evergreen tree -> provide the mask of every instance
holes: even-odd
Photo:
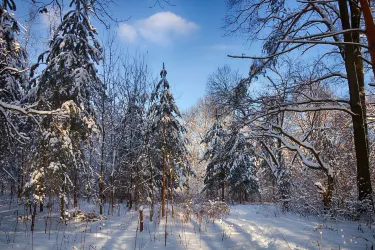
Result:
[[[74,187],[74,206],[77,206],[78,184],[78,170],[84,166],[83,155],[81,151],[80,142],[88,138],[95,127],[95,115],[92,103],[93,94],[103,91],[95,66],[102,58],[102,49],[95,37],[98,31],[91,25],[89,17],[90,5],[87,0],[72,0],[69,5],[73,8],[64,15],[62,22],[57,28],[49,45],[50,49],[39,57],[39,63],[45,59],[46,68],[42,72],[39,78],[37,96],[39,100],[39,108],[50,110],[61,109],[68,117],[45,117],[42,122],[43,136],[32,166],[35,176],[40,177],[33,180],[36,193],[43,193],[45,184],[50,184],[48,189],[52,194],[60,194],[60,218],[65,219],[65,208],[67,201],[68,187]],[[43,195],[38,195],[39,201],[43,203]],[[32,71],[39,65],[33,66]],[[44,183],[48,179],[49,183]]]
[[[14,19],[13,14],[9,13],[8,9],[12,11],[16,11],[16,6],[12,0],[5,0],[0,6],[0,99],[4,102],[18,104],[23,97],[26,81],[25,73],[24,75],[25,66],[26,52],[21,47],[15,36],[20,32],[18,23],[16,19]]]
[[[168,187],[167,182],[172,189],[176,184],[185,185],[185,177],[193,172],[188,163],[186,141],[183,136],[185,129],[179,120],[181,116],[172,94],[169,89],[169,83],[166,78],[167,72],[165,69],[163,63],[163,68],[160,73],[161,79],[156,85],[151,95],[151,100],[152,104],[149,111],[151,139],[149,139],[149,143],[155,146],[153,153],[153,165],[159,173],[154,173],[154,177],[160,175],[162,180],[157,180],[157,184],[161,189],[162,211],[162,216],[165,215],[164,205],[165,195],[165,191]]]
[[[145,90],[138,89],[139,86],[135,85],[130,94],[124,115],[124,118],[122,122],[122,135],[123,137],[121,141],[119,156],[121,159],[121,165],[120,180],[125,180],[128,187],[127,191],[130,196],[129,199],[129,208],[132,209],[132,203],[133,197],[137,204],[146,199],[143,195],[146,195],[148,189],[144,179],[147,178],[145,174],[146,166],[144,165],[148,162],[144,147],[146,123],[145,118],[145,109],[146,95]]]
[[[11,195],[15,192],[15,184],[17,184],[11,176],[17,177],[18,186],[18,198],[21,198],[24,178],[23,174],[24,168],[23,160],[25,156],[24,152],[25,144],[29,141],[30,135],[28,134],[29,130],[28,118],[19,112],[15,112],[17,109],[25,111],[21,106],[24,104],[28,81],[27,82],[26,65],[27,55],[20,43],[18,37],[20,33],[20,27],[12,12],[16,11],[16,6],[14,0],[2,0],[0,4],[0,139],[0,166],[8,171],[2,180],[3,185],[10,187]]]
[[[206,172],[204,182],[205,186],[203,190],[207,192],[212,195],[214,190],[218,190],[221,189],[221,200],[224,201],[225,182],[229,171],[228,164],[222,156],[223,147],[228,135],[221,121],[217,118],[213,125],[207,133],[201,142],[207,144],[207,148],[203,156],[202,160],[208,161],[207,162]]]
[[[205,152],[202,160],[208,161],[207,162],[206,172],[204,181],[205,185],[203,191],[205,191],[211,196],[215,194],[215,191],[221,190],[221,200],[224,201],[225,195],[225,186],[229,188],[228,192],[232,198],[236,196],[239,201],[247,200],[250,195],[259,193],[259,186],[256,174],[254,146],[248,141],[243,133],[239,131],[233,131],[225,129],[224,125],[217,117],[215,122],[204,138],[202,142],[207,144],[207,148]]]
[[[254,147],[245,137],[243,133],[239,132],[227,143],[228,152],[227,155],[228,159],[227,162],[229,173],[227,180],[230,190],[232,197],[236,197],[240,202],[248,200],[249,195],[259,194],[259,187],[258,180],[256,176],[256,172]]]
[[[16,11],[16,6],[13,0],[3,0],[0,4],[0,102],[6,104],[19,106],[24,96],[27,80],[25,73],[25,68],[26,52],[25,52],[16,38],[20,31],[18,23],[10,11]],[[2,153],[7,149],[9,140],[16,139],[25,139],[25,136],[19,132],[18,124],[19,122],[16,115],[12,113],[1,105],[0,106],[0,137],[6,140],[1,140],[0,147]]]

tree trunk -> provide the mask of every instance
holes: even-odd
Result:
[[[151,200],[150,217],[150,221],[153,221],[154,208],[154,192],[153,177],[153,167],[150,154],[149,139],[149,128],[147,127],[146,137],[147,147],[147,152],[150,169],[150,177],[151,195]]]
[[[165,147],[163,146],[162,153],[162,187],[161,193],[162,207],[162,217],[166,216],[165,215]],[[165,134],[164,125],[163,128],[162,134],[163,138],[163,145],[165,143]]]
[[[129,195],[129,210],[133,209],[132,208],[132,204],[133,196],[132,198],[132,193],[130,190]]]
[[[114,175],[115,167],[116,153],[116,149],[115,151],[114,149],[113,154],[112,168],[111,179],[112,192],[111,199],[111,207],[112,215],[113,215],[115,203],[115,187],[114,182],[115,180]]]
[[[42,213],[44,209],[44,205],[42,200],[40,200],[39,204],[40,212]]]
[[[64,205],[65,207],[64,203],[64,199],[62,195],[60,198],[60,219],[64,221],[65,220],[65,216]]]
[[[73,191],[74,201],[74,208],[77,208],[78,204],[78,179],[77,174],[78,176],[77,170],[75,165],[74,170],[74,187]]]
[[[24,151],[22,148],[21,160],[21,164],[18,165],[21,167],[19,167],[17,179],[18,183],[18,200],[21,200],[22,193],[23,181],[23,173],[24,157]]]
[[[171,206],[172,212],[172,217],[174,217],[174,213],[173,198],[173,192],[172,177],[172,169],[170,169],[170,193]]]
[[[373,19],[371,8],[368,0],[359,0],[363,13],[365,24],[366,30],[366,34],[368,42],[369,51],[371,59],[374,78],[375,78],[375,28],[374,17]]]
[[[103,173],[104,169],[104,162],[105,142],[106,135],[105,130],[105,90],[102,90],[101,101],[102,101],[101,105],[102,107],[101,114],[101,122],[102,136],[101,147],[100,166],[99,186],[99,199],[100,211],[100,215],[104,214],[103,213],[103,209],[104,189],[104,178]],[[107,89],[105,84],[105,88],[103,89]],[[106,82],[104,79],[104,83]]]
[[[162,208],[162,217],[166,216],[165,215],[165,158],[164,153],[163,151],[163,155],[162,170],[162,187],[161,192]]]
[[[14,183],[12,182],[10,186],[10,195],[11,197],[10,202],[12,202],[13,198],[13,193]]]
[[[103,173],[104,172],[100,171],[99,184],[99,194],[100,198],[99,202],[100,208],[100,215],[102,215],[103,211],[103,206],[104,196],[103,192],[104,188]]]
[[[32,218],[31,225],[31,232],[34,232],[35,223],[36,211],[37,203],[36,201],[32,202],[34,203],[33,206]]]
[[[359,89],[360,98],[365,126],[366,137],[368,138],[368,129],[366,116],[367,112],[366,102],[365,83],[364,77],[363,62],[361,58],[362,54],[361,47],[357,45],[353,45],[354,52],[355,54],[354,58],[354,62],[356,66],[356,71]],[[358,28],[359,30],[361,23],[361,11],[359,7],[358,2],[349,1],[350,10],[351,16],[351,28],[353,29]],[[354,43],[360,43],[360,36],[358,32],[354,32],[352,35],[352,39]],[[368,140],[367,141],[367,147],[369,151],[369,149]]]
[[[112,193],[111,200],[111,204],[112,216],[114,211],[115,197],[115,188],[116,187],[112,186]]]
[[[60,219],[64,221],[65,221],[65,202],[64,198],[65,190],[65,184],[63,184],[62,187],[62,193],[60,195]]]
[[[43,205],[46,192],[45,184],[44,179],[45,181],[46,175],[47,164],[46,149],[46,143],[47,142],[43,141],[43,150],[42,165],[44,168],[43,173],[39,179],[39,186],[37,194],[38,194],[40,202],[39,204],[40,212],[43,212]]]
[[[329,208],[331,204],[333,191],[334,187],[333,177],[328,175],[328,179],[326,192],[324,193],[323,194],[323,202],[325,207],[328,208]]]
[[[135,208],[137,209],[139,205],[139,198],[140,200],[139,195],[140,195],[139,192],[139,180],[140,182],[139,174],[138,165],[137,163],[136,170],[135,185],[134,194]]]
[[[166,247],[167,237],[167,231],[168,215],[168,194],[167,196],[167,209],[165,219],[165,230],[164,234],[165,233],[164,237],[165,241],[165,245]],[[168,188],[168,178],[166,178],[166,185]]]
[[[129,197],[129,203],[128,201],[129,206],[129,210],[131,210],[133,205],[133,201],[132,203],[133,198],[132,194],[133,190],[132,192],[133,188],[132,190],[133,182],[133,177],[131,173],[130,178],[130,182]]]
[[[352,116],[353,127],[355,148],[357,163],[357,177],[358,197],[360,201],[371,197],[372,189],[370,177],[369,164],[368,140],[367,136],[365,120],[365,116],[360,97],[361,95],[357,75],[355,61],[355,53],[353,45],[349,44],[345,44],[344,56],[349,88],[351,110],[355,115]],[[343,30],[347,30],[351,28],[349,20],[348,8],[346,0],[338,0],[341,20]],[[344,41],[348,43],[352,43],[353,41],[351,33],[344,33]]]
[[[272,202],[276,201],[275,200],[276,195],[275,192],[276,186],[275,188],[276,184],[275,178],[276,177],[272,176]]]
[[[224,203],[225,200],[224,193],[225,189],[225,185],[223,181],[221,187],[221,197],[222,195],[221,199]]]
[[[139,210],[139,214],[140,226],[140,232],[144,231],[143,230],[143,210]]]
[[[151,202],[150,217],[150,221],[153,221],[154,207],[154,192],[153,177],[152,164],[150,160],[150,173],[151,181],[150,179],[151,183]]]

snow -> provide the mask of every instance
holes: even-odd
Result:
[[[48,211],[41,215],[37,215],[36,228],[33,237],[29,229],[31,223],[24,214],[24,206],[15,204],[9,205],[9,201],[0,200],[0,249],[33,249],[47,250],[54,249],[192,249],[363,249],[370,248],[373,244],[374,230],[369,228],[364,222],[356,221],[335,221],[309,216],[305,217],[290,213],[283,213],[277,206],[270,204],[253,204],[232,206],[229,216],[215,219],[203,217],[195,213],[190,213],[190,219],[186,220],[186,212],[182,207],[175,207],[175,217],[168,213],[167,238],[167,246],[164,245],[165,218],[157,222],[157,215],[154,222],[149,221],[149,211],[147,206],[144,207],[144,231],[139,233],[139,211],[128,211],[124,204],[116,205],[113,216],[107,215],[109,207],[105,206],[105,214],[108,219],[90,222],[71,219],[66,224],[57,222],[58,212],[52,212],[52,221],[48,216]],[[95,211],[94,205],[86,204],[79,208],[86,211]]]

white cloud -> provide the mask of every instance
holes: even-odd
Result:
[[[145,19],[141,19],[136,21],[131,25],[127,24],[121,24],[119,28],[119,36],[126,41],[133,42],[139,37],[154,43],[167,45],[173,40],[183,37],[189,37],[198,29],[198,25],[171,12],[159,12]]]
[[[133,26],[123,23],[122,22],[119,26],[119,31],[118,29],[119,36],[121,39],[127,42],[132,43],[136,41],[137,37],[137,33],[136,29]]]

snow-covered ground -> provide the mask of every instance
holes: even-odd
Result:
[[[15,219],[24,214],[24,206],[12,204],[3,200],[0,204],[0,249],[39,249],[43,250],[62,249],[169,249],[175,250],[180,249],[372,249],[375,231],[363,222],[339,221],[327,221],[314,217],[303,217],[290,213],[284,214],[274,205],[265,204],[232,206],[229,216],[213,221],[207,218],[200,219],[195,213],[191,215],[189,221],[185,224],[182,209],[177,209],[174,219],[168,213],[167,240],[167,246],[164,245],[165,218],[160,221],[156,218],[153,223],[148,220],[148,212],[145,208],[145,215],[144,232],[139,232],[138,216],[139,212],[127,210],[124,205],[117,206],[114,212],[114,216],[107,216],[107,220],[92,222],[84,222],[71,220],[65,225],[57,221],[57,213],[52,214],[52,220],[46,221],[47,211],[37,217],[36,231],[32,237],[30,230],[30,220]],[[93,211],[93,206],[85,205],[82,209],[86,211]]]

